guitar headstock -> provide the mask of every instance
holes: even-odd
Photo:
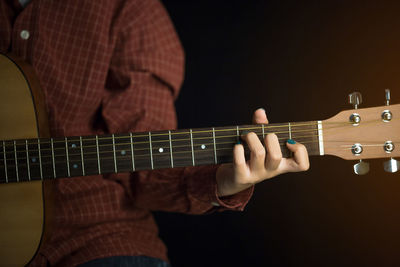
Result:
[[[360,162],[354,166],[354,171],[358,174],[364,174],[368,172],[369,168],[368,163],[363,162],[364,159],[379,158],[389,158],[384,164],[385,171],[392,172],[396,172],[399,168],[399,162],[393,158],[400,157],[400,104],[390,105],[390,91],[386,89],[386,105],[377,107],[358,109],[358,106],[361,102],[361,95],[357,93],[350,94],[350,101],[355,107],[355,109],[343,111],[339,113],[335,116],[322,122],[324,150],[326,154],[337,156],[347,160],[360,160]]]

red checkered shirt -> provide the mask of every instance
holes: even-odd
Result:
[[[52,136],[67,136],[172,129],[176,127],[176,118],[174,103],[183,79],[184,57],[181,45],[168,15],[162,5],[155,0],[115,0],[93,1],[70,0],[66,1],[34,0],[23,9],[16,0],[0,0],[0,52],[11,52],[29,62],[35,69],[45,95]],[[55,224],[50,239],[43,246],[32,262],[31,266],[46,266],[48,261],[51,265],[73,266],[93,259],[121,255],[145,255],[167,260],[166,248],[159,238],[151,210],[157,210],[195,214],[226,209],[242,210],[252,194],[252,188],[222,200],[217,197],[215,178],[216,166],[181,168],[158,171],[143,171],[129,174],[83,177],[71,179],[58,179],[56,183]]]

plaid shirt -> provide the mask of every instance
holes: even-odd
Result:
[[[15,0],[0,1],[0,52],[11,52],[29,62],[35,69],[45,95],[52,136],[64,136],[172,129],[176,127],[176,118],[174,103],[183,79],[184,57],[181,45],[168,15],[162,5],[155,0],[118,0],[88,1],[72,0],[64,1],[34,0],[24,8]],[[143,171],[129,174],[83,177],[71,179],[58,179],[55,183],[56,206],[52,236],[43,246],[30,265],[35,266],[46,266],[47,260],[51,265],[72,266],[97,258],[121,255],[145,255],[167,260],[166,248],[158,237],[157,228],[150,211],[157,210],[195,214],[227,209],[242,210],[252,194],[252,188],[222,200],[218,198],[216,192],[215,173],[217,166],[172,169],[159,171]]]

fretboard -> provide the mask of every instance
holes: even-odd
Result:
[[[113,173],[134,172],[134,171],[228,163],[232,162],[232,152],[241,135],[247,132],[255,132],[261,140],[269,133],[277,134],[284,157],[291,157],[290,153],[286,146],[286,141],[291,138],[303,144],[307,147],[309,155],[319,155],[323,153],[321,149],[320,122],[316,121],[260,125],[251,125],[165,131],[161,131],[93,136],[80,136],[57,138],[46,138],[19,140],[10,140],[0,141],[0,183],[18,182]],[[245,157],[249,158],[249,151],[245,143]]]

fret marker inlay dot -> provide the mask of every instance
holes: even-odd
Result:
[[[126,155],[126,151],[124,150],[122,150],[121,153],[121,155]]]
[[[72,148],[76,148],[77,147],[76,144],[72,144],[71,146]]]
[[[163,148],[159,148],[158,152],[159,150],[159,153],[163,153],[164,149]]]
[[[31,159],[33,163],[34,163],[38,160],[34,157]]]
[[[206,145],[202,144],[201,146],[201,150],[202,148],[204,150],[206,147]]]
[[[78,165],[77,164],[73,164],[73,168],[76,169],[78,168]]]

